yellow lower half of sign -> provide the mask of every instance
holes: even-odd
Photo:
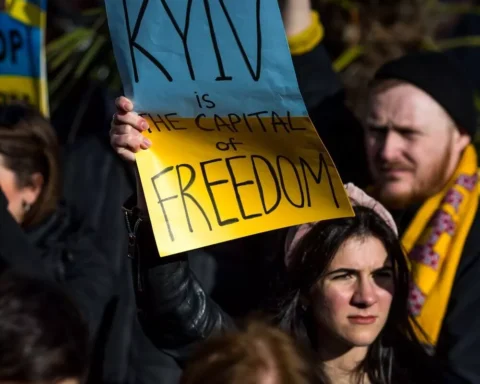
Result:
[[[0,104],[5,104],[15,102],[24,102],[39,109],[44,116],[49,116],[48,99],[47,84],[45,80],[35,78],[18,76],[0,75]]]
[[[145,115],[151,129],[143,134],[154,143],[150,149],[137,154],[137,163],[159,252],[162,257],[254,234],[315,221],[351,216],[353,212],[337,170],[309,118],[273,115],[258,117],[232,115],[227,117],[184,119],[154,115]]]

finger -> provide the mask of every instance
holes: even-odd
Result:
[[[120,125],[129,125],[138,131],[143,132],[149,128],[147,121],[134,112],[130,112],[122,115],[118,114],[115,114],[111,124],[111,128],[115,128],[115,126]]]
[[[126,113],[134,111],[133,110],[133,104],[130,99],[126,98],[125,96],[121,96],[115,100],[116,110],[117,108],[117,113],[122,114]]]
[[[129,135],[119,135],[113,134],[111,137],[111,144],[114,148],[121,147],[129,149],[134,152],[138,152],[138,150],[143,149],[147,149],[151,147],[152,143],[149,139],[144,137],[139,133],[135,131],[135,132]]]
[[[143,142],[143,137],[140,135],[139,137],[131,135],[112,135],[111,140],[111,144],[114,149],[117,150],[117,148],[125,148],[135,153],[139,151]]]
[[[136,161],[135,156],[135,154],[129,150],[124,148],[118,148],[116,151],[119,156],[123,159],[130,162],[134,162]]]
[[[115,135],[137,135],[135,134],[141,135],[141,133],[130,125],[126,124],[116,124],[114,125],[112,124],[109,134],[110,136]]]

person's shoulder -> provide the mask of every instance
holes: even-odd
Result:
[[[476,275],[476,272],[480,273],[480,200],[479,205],[465,241],[461,255],[461,258],[457,269],[456,280],[462,280],[467,277]],[[480,283],[480,279],[477,279]]]
[[[476,255],[476,259],[477,257],[480,261],[480,235],[479,237],[480,231],[480,196],[479,198],[479,202],[474,219],[468,233],[467,237],[465,241],[464,249],[462,254],[462,258],[466,256],[472,255]]]

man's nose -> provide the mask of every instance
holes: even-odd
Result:
[[[381,159],[390,162],[397,158],[398,158],[398,154],[400,150],[401,145],[401,141],[399,137],[396,133],[391,131],[387,131],[384,138],[380,151],[380,155]]]

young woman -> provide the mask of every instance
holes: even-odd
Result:
[[[325,383],[424,383],[435,382],[432,362],[416,339],[407,310],[409,274],[402,248],[393,228],[371,208],[354,206],[356,217],[325,221],[301,228],[291,242],[294,247],[288,247],[286,262],[279,267],[272,291],[277,321],[282,327],[315,353],[319,373]]]

